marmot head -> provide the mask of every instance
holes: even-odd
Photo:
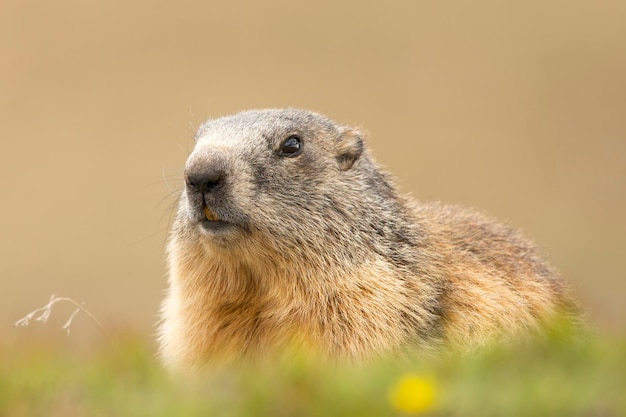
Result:
[[[348,242],[354,242],[357,234],[367,228],[366,235],[372,235],[372,227],[383,233],[387,217],[395,214],[388,209],[397,198],[390,180],[375,164],[365,148],[363,134],[355,129],[338,125],[317,113],[293,109],[249,111],[205,122],[197,132],[195,148],[188,159],[184,170],[185,186],[177,220],[178,228],[183,227],[197,239],[221,247],[244,247],[252,242],[261,242],[277,252],[291,252],[307,246],[306,254],[313,246],[334,256],[349,256],[355,252]]]

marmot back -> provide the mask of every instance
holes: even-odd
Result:
[[[161,357],[172,366],[198,366],[212,362],[253,357],[294,345],[307,346],[330,358],[359,360],[409,348],[428,349],[443,345],[478,346],[496,338],[532,332],[572,304],[560,279],[531,242],[515,231],[471,210],[453,206],[417,203],[399,194],[392,178],[376,164],[357,129],[341,126],[316,113],[293,109],[248,111],[204,123],[197,132],[196,145],[185,166],[185,184],[168,246],[169,288],[162,307],[160,331]]]

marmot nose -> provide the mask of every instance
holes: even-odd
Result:
[[[222,182],[226,175],[225,171],[220,169],[211,169],[198,172],[185,173],[185,181],[188,188],[192,191],[204,194],[210,193]]]
[[[186,164],[184,172],[184,177],[188,192],[201,194],[205,195],[211,193],[215,193],[224,183],[229,171],[226,157],[223,153],[216,150],[209,150],[209,151],[193,153],[189,158]]]

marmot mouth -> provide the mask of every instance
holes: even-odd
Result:
[[[222,219],[215,213],[206,206],[203,206],[203,211],[205,218],[201,219],[200,223],[203,229],[207,232],[217,233],[223,231],[230,229],[232,225],[228,222]]]

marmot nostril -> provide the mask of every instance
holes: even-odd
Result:
[[[210,171],[198,173],[194,173],[186,175],[185,180],[187,187],[192,189],[192,190],[200,193],[205,194],[210,192],[224,180],[225,174],[222,170],[218,171]]]

